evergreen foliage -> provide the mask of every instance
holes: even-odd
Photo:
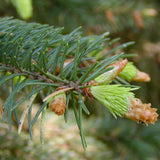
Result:
[[[120,1],[115,0],[107,1],[103,0],[97,1],[93,0],[92,2],[87,0],[83,1],[59,0],[39,0],[33,2],[33,16],[29,21],[51,24],[57,26],[65,26],[64,30],[59,28],[58,31],[58,36],[66,37],[61,32],[70,33],[76,27],[80,25],[85,29],[85,33],[90,34],[100,33],[110,31],[111,36],[117,37],[121,37],[120,43],[130,40],[136,41],[132,52],[141,55],[135,59],[136,63],[142,69],[148,72],[152,78],[152,82],[148,84],[141,84],[141,89],[135,94],[147,101],[151,101],[154,106],[158,107],[160,91],[159,82],[160,69],[159,68],[159,44],[152,44],[156,41],[159,41],[159,15],[159,1],[155,0],[151,1],[147,0],[137,1],[138,0]],[[15,20],[2,20],[0,22],[6,22],[1,29],[5,31],[0,33],[0,63],[1,61],[0,75],[2,82],[8,80],[0,86],[1,90],[1,98],[6,99],[6,96],[14,97],[15,101],[11,103],[11,98],[7,99],[7,104],[13,104],[7,108],[6,121],[9,122],[10,129],[13,128],[12,124],[17,121],[18,132],[20,133],[24,121],[24,117],[28,112],[29,131],[32,138],[32,128],[39,116],[41,119],[41,127],[40,131],[42,144],[43,142],[43,128],[47,105],[45,101],[33,117],[33,108],[32,104],[41,96],[40,102],[47,95],[51,93],[58,87],[65,84],[57,79],[54,81],[45,75],[43,66],[39,68],[43,71],[38,70],[35,61],[31,61],[31,72],[25,63],[23,66],[22,58],[26,64],[25,58],[31,46],[37,42],[36,46],[33,50],[35,55],[33,59],[38,56],[40,52],[45,52],[45,55],[51,52],[47,59],[48,62],[52,54],[56,55],[55,51],[51,51],[59,46],[62,40],[56,41],[54,46],[45,47],[44,44],[50,36],[43,38],[38,42],[38,38],[43,34],[41,29],[44,29],[50,26],[37,24],[27,24],[21,21]],[[64,117],[67,122],[69,118],[68,112],[70,108],[74,108],[78,123],[82,120],[77,115],[81,115],[81,108],[79,112],[73,107],[72,102],[78,104],[86,114],[93,113],[99,115],[94,119],[89,116],[90,127],[85,120],[82,124],[86,135],[93,135],[91,133],[108,146],[107,151],[112,150],[112,158],[110,157],[107,159],[129,159],[156,160],[160,157],[158,149],[160,148],[159,135],[159,122],[153,126],[145,127],[142,125],[119,119],[115,121],[109,114],[102,116],[107,111],[94,101],[87,99],[88,106],[86,108],[83,95],[78,92],[72,91],[67,96],[66,106]],[[88,44],[100,36],[81,37],[81,33],[76,31],[78,37],[70,43],[63,43],[61,52],[67,50],[71,47],[69,53],[66,57],[59,54],[63,62],[55,62],[60,69],[59,74],[53,75],[62,80],[72,81],[69,77],[74,67],[70,68],[74,62],[63,68],[66,59],[74,59],[76,47],[71,46],[73,44],[78,46],[77,41],[84,38],[88,40]],[[89,62],[91,57],[104,59],[112,52],[117,52],[117,45],[120,47],[119,39],[110,40],[106,35],[106,41],[107,51],[98,50],[98,46],[85,57]],[[88,66],[84,67],[83,72],[79,71],[78,78],[81,86],[83,88],[87,78],[95,71],[98,66],[99,61],[93,64],[92,67],[84,59],[83,63]],[[9,0],[2,0],[0,3],[0,13],[1,17],[8,15],[21,18]],[[10,46],[6,52],[13,49],[13,53],[11,50],[4,65],[1,56],[6,47],[1,50],[2,45]],[[22,115],[19,114],[19,104],[27,99],[30,101],[27,105]],[[17,60],[18,67],[10,61],[14,57],[14,52],[18,53],[21,50],[20,60]],[[123,80],[121,76],[113,80],[114,83],[121,83],[125,86],[131,87],[129,83]],[[95,159],[99,155],[103,154],[101,148],[91,153]],[[20,83],[28,81],[20,92],[15,93],[22,88],[18,88]],[[10,142],[10,138],[4,141],[6,134],[2,139],[5,145],[1,145],[2,148]],[[13,145],[6,146],[6,156],[9,155],[8,149]],[[127,55],[121,55],[117,55],[113,61]],[[37,153],[37,149],[34,145],[32,151]],[[16,141],[24,142],[16,136]],[[97,141],[92,144],[94,147],[98,145]],[[96,159],[105,159],[107,156],[103,156]],[[37,31],[37,37],[31,34],[35,33],[35,29]],[[18,142],[17,148],[20,144],[20,151],[23,146]],[[15,26],[10,31],[13,21]],[[25,143],[24,153],[28,148]],[[62,158],[67,157],[62,150],[63,154]],[[75,98],[72,99],[72,94],[76,94]],[[102,53],[108,53],[102,58]],[[41,66],[45,65],[40,59]],[[80,152],[80,157],[85,157]],[[12,105],[16,109],[11,110]],[[76,37],[74,32],[72,38]],[[118,53],[122,52],[121,47]],[[86,154],[89,154],[89,147]],[[106,152],[103,145],[104,154]],[[50,33],[56,28],[51,29]],[[57,39],[55,36],[51,39]],[[7,64],[9,59],[10,65]],[[19,29],[16,32],[16,27]],[[108,66],[111,63],[109,60]],[[10,58],[11,52],[13,54]],[[83,68],[78,67],[79,70]],[[38,35],[40,29],[40,35]],[[44,46],[44,49],[40,47]],[[66,78],[60,78],[64,76]],[[22,72],[23,69],[25,73]]]
[[[3,105],[4,108],[3,121],[7,120],[11,130],[12,126],[12,113],[14,114],[20,132],[22,124],[18,125],[22,122],[17,116],[16,110],[20,103],[29,98],[30,98],[31,102],[27,107],[29,128],[30,134],[32,139],[32,127],[41,112],[45,112],[45,109],[49,101],[45,101],[40,108],[35,116],[31,119],[32,104],[37,95],[41,92],[42,99],[54,91],[57,87],[62,87],[66,88],[65,91],[70,90],[67,96],[67,105],[72,105],[74,110],[76,120],[79,128],[84,149],[87,146],[83,135],[81,123],[82,115],[82,110],[88,113],[87,109],[82,100],[82,88],[90,87],[85,84],[111,69],[110,68],[106,68],[109,64],[122,57],[124,57],[123,53],[105,58],[108,55],[118,49],[122,49],[133,43],[128,43],[105,53],[102,56],[101,53],[106,46],[111,45],[115,41],[108,38],[108,33],[104,33],[103,35],[97,36],[81,37],[80,27],[66,35],[61,34],[63,28],[54,28],[51,26],[34,23],[26,23],[22,21],[9,18],[2,18],[0,21],[0,28],[1,32],[0,39],[0,68],[1,74],[0,87],[5,83],[11,84],[11,92]],[[26,95],[22,98],[16,100],[17,93],[23,92],[27,88]],[[73,59],[69,64],[64,67],[65,61],[69,59]],[[78,94],[80,101],[78,101],[79,110],[78,112],[76,107]],[[91,65],[86,62],[93,62],[97,61],[95,64]],[[97,54],[99,61],[96,60]],[[64,116],[67,117],[67,111]],[[42,120],[44,115],[42,114]]]

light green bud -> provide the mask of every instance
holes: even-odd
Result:
[[[124,87],[120,85],[101,85],[99,86],[92,86],[91,89],[91,93],[95,99],[96,99],[109,109],[109,110],[116,119],[116,117],[117,115],[121,117],[123,114],[127,112],[128,108],[128,97],[134,97],[134,93],[130,92],[133,89],[129,87]]]
[[[95,81],[100,85],[103,85],[111,83],[113,79],[113,76],[114,78],[117,72],[115,68],[111,70],[102,74],[96,78],[95,77]]]
[[[118,76],[123,79],[128,81],[132,81],[132,79],[136,76],[137,70],[137,69],[133,64],[132,62],[128,62],[128,63],[125,67],[119,74]]]

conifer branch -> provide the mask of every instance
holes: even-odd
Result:
[[[128,110],[128,106],[131,106],[129,101],[130,97],[135,101],[136,100],[134,95],[131,91],[136,89],[122,78],[128,79],[128,77],[135,77],[135,75],[129,75],[123,70],[128,62],[124,57],[124,51],[116,55],[111,55],[116,51],[130,46],[134,42],[129,42],[121,45],[105,53],[104,50],[107,46],[111,45],[119,39],[110,40],[107,32],[99,36],[81,37],[80,27],[63,36],[61,27],[56,29],[51,26],[34,23],[28,23],[10,18],[2,18],[0,21],[0,75],[0,88],[5,82],[12,86],[12,91],[3,104],[4,113],[3,114],[3,119],[5,122],[8,115],[10,129],[12,123],[11,114],[18,109],[19,105],[27,99],[31,98],[43,92],[44,94],[43,100],[44,102],[39,109],[33,119],[31,119],[31,115],[32,107],[27,108],[30,137],[32,138],[32,132],[31,128],[41,113],[42,113],[41,124],[41,140],[43,143],[43,125],[46,106],[49,105],[49,108],[58,115],[64,114],[66,122],[68,117],[67,113],[70,106],[71,105],[74,112],[77,124],[79,129],[83,147],[86,148],[86,143],[82,129],[82,110],[89,115],[89,111],[85,105],[83,97],[94,98],[106,106],[111,113],[115,116],[126,117],[132,119],[134,119],[129,117],[137,112],[132,113]],[[144,104],[141,101],[141,106],[146,105],[148,110],[152,111],[151,115],[154,114],[154,119],[150,120],[145,117],[139,116],[140,118],[135,120],[138,122],[143,120],[146,124],[156,121],[158,116],[155,109],[150,109],[150,105]],[[17,102],[15,97],[25,88],[31,86],[32,90],[28,89],[28,93]],[[120,83],[117,85],[109,84],[113,82]],[[18,120],[17,114],[14,114],[17,120]],[[20,124],[19,131],[22,129]],[[120,73],[121,78],[118,76]]]

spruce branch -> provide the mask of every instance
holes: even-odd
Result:
[[[83,147],[85,149],[87,145],[84,136],[82,129],[82,111],[89,115],[89,111],[85,105],[84,101],[85,97],[98,99],[97,100],[105,105],[114,116],[128,117],[137,113],[135,112],[127,115],[129,103],[128,101],[129,97],[134,98],[134,94],[130,91],[137,89],[122,78],[127,76],[117,77],[121,72],[126,74],[125,70],[128,60],[124,59],[124,52],[112,55],[115,51],[125,48],[134,42],[129,42],[121,45],[105,53],[104,54],[104,49],[108,46],[113,44],[120,39],[109,40],[107,32],[99,36],[95,36],[81,37],[80,27],[65,35],[62,34],[62,28],[54,28],[47,25],[43,25],[35,23],[28,23],[10,18],[2,18],[0,21],[0,46],[0,88],[5,82],[12,86],[12,90],[8,97],[3,104],[4,113],[3,114],[3,120],[6,121],[7,117],[10,129],[12,125],[12,120],[11,116],[13,112],[18,122],[23,122],[24,115],[28,112],[28,123],[30,135],[32,139],[32,127],[41,113],[42,113],[41,122],[41,140],[43,143],[43,125],[45,112],[48,104],[50,109],[58,115],[64,114],[65,121],[67,121],[69,108],[74,109],[75,118],[79,129]],[[43,93],[42,99],[43,103],[33,118],[31,118],[32,110],[32,105],[35,99],[31,97],[42,95],[42,91]],[[16,112],[20,104],[27,99],[32,99],[31,103],[24,112],[20,121]],[[158,115],[155,113],[156,109],[152,109],[154,119],[150,120],[143,118],[136,119],[137,122],[144,120],[146,124],[150,122],[154,123]],[[21,98],[17,100],[18,93],[23,92],[25,88],[28,88],[28,92]],[[112,82],[120,83],[117,85],[111,85]],[[18,124],[20,132],[22,125]]]

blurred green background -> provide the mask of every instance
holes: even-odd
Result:
[[[56,27],[64,27],[64,33],[69,33],[78,26],[82,26],[82,30],[85,35],[100,34],[109,31],[112,38],[119,37],[122,39],[114,47],[120,43],[131,41],[135,41],[136,44],[126,49],[126,53],[135,53],[138,55],[131,59],[139,68],[141,70],[148,73],[151,77],[151,82],[147,83],[132,83],[141,86],[140,90],[136,91],[136,95],[145,102],[151,102],[153,107],[158,108],[160,103],[160,38],[160,1],[156,0],[127,0],[129,1],[123,0],[119,1],[115,0],[91,0],[31,0],[2,0],[0,3],[0,17],[11,16],[15,18],[23,19],[28,22],[38,22],[38,23],[54,25]],[[27,121],[24,127],[24,133],[20,135],[17,135],[16,130],[9,134],[6,124],[0,123],[0,160],[39,159],[58,160],[130,160],[160,160],[160,136],[159,138],[160,130],[159,120],[155,125],[150,125],[147,127],[142,124],[136,124],[136,123],[126,119],[120,119],[116,120],[110,115],[106,109],[99,104],[89,101],[90,111],[93,113],[88,117],[84,117],[83,122],[83,126],[88,144],[87,151],[83,151],[80,140],[79,133],[74,121],[70,118],[69,124],[65,124],[63,117],[59,118],[51,112],[46,115],[45,128],[45,144],[41,146],[38,138],[39,136],[39,124],[37,123],[33,132],[35,137],[33,143],[29,139],[27,127]],[[38,107],[36,104],[35,111]],[[25,1],[30,1],[26,3]]]

